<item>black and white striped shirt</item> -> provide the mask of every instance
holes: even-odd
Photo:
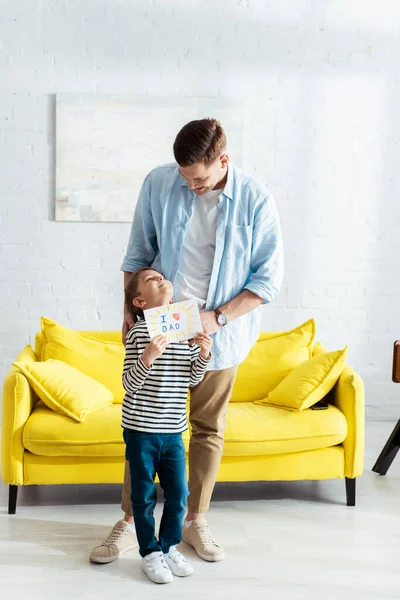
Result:
[[[164,352],[153,364],[150,369],[146,367],[140,358],[145,348],[151,341],[145,321],[139,321],[127,334],[125,356],[122,381],[126,393],[122,405],[122,427],[150,433],[178,433],[187,430],[186,407],[189,386],[193,387],[202,381],[209,363],[199,355],[199,346],[189,346],[188,342],[182,343],[169,343]]]

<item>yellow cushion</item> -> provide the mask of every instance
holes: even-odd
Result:
[[[313,356],[328,352],[328,350],[319,342],[317,342],[314,347],[312,353]]]
[[[16,362],[12,364],[23,373],[38,396],[48,407],[57,413],[63,414],[80,423],[84,421],[88,413],[113,404],[113,395],[105,386],[67,364],[57,360],[50,359],[44,362]]]
[[[294,367],[307,360],[311,357],[313,340],[315,333],[315,321],[311,319],[298,327],[286,332],[275,334],[271,337],[265,337],[272,334],[262,333],[246,359],[239,367],[235,384],[233,389],[231,402],[253,401],[264,398],[278,385]]]
[[[124,348],[122,343],[101,341],[82,334],[62,326],[50,319],[42,317],[41,322],[43,338],[44,338],[40,360],[44,361],[51,358],[60,360],[72,366],[106,386],[112,392],[115,402],[122,402],[124,395],[124,390],[122,384],[122,375],[124,356]]]
[[[275,389],[270,392],[267,398],[260,401],[260,403],[267,404],[293,410],[301,411],[315,404],[327,395],[331,390],[337,381],[344,367],[347,354],[347,347],[343,348],[345,349],[332,352],[328,352],[317,354],[307,361],[299,365],[285,377]]]

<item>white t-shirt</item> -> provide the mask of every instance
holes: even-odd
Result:
[[[217,208],[220,194],[224,191],[220,189],[211,191],[201,196],[196,197],[192,218],[185,236],[181,253],[180,266],[176,276],[174,290],[174,300],[178,302],[183,300],[195,298],[200,309],[205,308],[213,266],[215,252],[216,238]]]

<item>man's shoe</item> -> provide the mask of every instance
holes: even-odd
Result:
[[[90,561],[97,563],[109,563],[115,561],[124,553],[138,546],[135,532],[129,527],[127,522],[123,520],[119,520],[115,525],[107,538],[98,546],[93,549],[90,555]]]
[[[221,561],[224,557],[224,551],[213,539],[208,525],[205,520],[193,520],[189,526],[185,523],[183,529],[183,541],[193,547],[200,558],[207,561],[212,562]]]
[[[173,576],[171,571],[166,561],[162,552],[158,551],[155,551],[142,558],[141,567],[144,572],[150,580],[156,583],[161,584],[168,583],[173,581]]]
[[[194,573],[194,570],[192,566],[187,560],[184,555],[177,550],[176,546],[172,546],[169,551],[168,554],[164,554],[164,558],[170,569],[173,575],[181,577],[185,577],[190,575]]]

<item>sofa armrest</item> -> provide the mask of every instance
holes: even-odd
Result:
[[[350,366],[345,366],[344,370],[329,396],[329,400],[345,415],[348,427],[348,433],[346,438],[342,444],[344,448],[345,460],[345,477],[354,478],[361,475],[363,471],[364,465],[365,429],[365,402],[364,385],[360,376]]]
[[[4,483],[12,485],[23,485],[24,481],[23,466],[23,462],[24,448],[22,438],[24,427],[31,413],[36,402],[36,397],[27,380],[15,367],[12,367],[6,377],[3,385],[2,408],[2,478]],[[19,355],[16,360],[23,362],[36,362],[36,356],[31,347],[27,345]]]

